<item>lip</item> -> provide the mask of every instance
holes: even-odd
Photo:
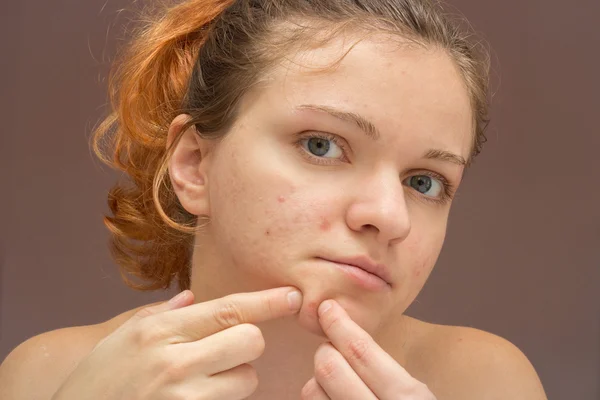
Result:
[[[343,264],[359,268],[360,269],[378,277],[386,283],[387,285],[391,286],[391,275],[388,268],[385,264],[377,263],[373,261],[367,256],[353,256],[355,257],[337,258],[322,258],[324,260],[340,264]]]

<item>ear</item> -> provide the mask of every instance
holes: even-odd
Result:
[[[197,133],[194,125],[181,134],[181,138],[176,144],[168,164],[168,170],[173,188],[181,204],[187,212],[199,216],[209,216],[209,205],[207,169],[209,162],[208,152],[209,148],[208,140],[201,138]],[[186,114],[180,114],[173,120],[169,128],[167,140],[167,149],[181,131],[182,125],[192,118]]]

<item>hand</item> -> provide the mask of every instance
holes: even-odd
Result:
[[[301,298],[292,306],[288,305],[287,295],[295,288],[285,287],[250,293],[239,293],[203,303],[193,304],[193,293],[185,291],[171,301],[144,308],[99,343],[88,356],[83,359],[55,394],[52,400],[84,400],[99,399],[112,400],[225,399],[229,400],[246,398],[256,390],[258,383],[257,373],[249,363],[260,357],[264,351],[264,339],[259,328],[251,324],[294,314],[301,308]]]
[[[332,299],[321,303],[319,310],[319,320],[324,332],[331,341],[320,346],[315,355],[315,376],[306,383],[301,392],[301,399],[308,400],[435,400],[435,397],[425,384],[415,379],[373,340],[371,336],[352,320],[343,308]],[[326,310],[327,304],[332,306]]]

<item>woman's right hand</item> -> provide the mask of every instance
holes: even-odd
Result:
[[[248,398],[258,387],[257,372],[248,363],[260,357],[264,353],[265,343],[260,329],[252,324],[295,314],[301,307],[301,296],[297,298],[295,304],[290,305],[287,295],[298,290],[291,286],[250,293],[239,293],[203,303],[193,304],[193,292],[185,291],[167,302],[141,309],[130,319],[96,345],[94,349],[77,366],[54,395],[51,400],[110,400],[225,399],[230,400]]]

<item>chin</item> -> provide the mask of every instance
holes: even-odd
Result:
[[[318,317],[317,311],[318,307],[324,299],[319,301],[317,300],[309,300],[304,302],[297,316],[297,320],[300,327],[306,330],[315,335],[322,337],[327,337],[323,331],[320,324]]]
[[[313,298],[306,296],[303,304],[297,316],[297,322],[301,328],[315,335],[325,338],[327,337],[323,330],[319,321],[317,309],[323,300],[330,299],[337,301],[340,306],[345,309],[348,314],[353,321],[370,334],[373,334],[379,324],[380,317],[378,313],[374,313],[372,309],[365,304],[357,303],[353,301],[335,296]]]

